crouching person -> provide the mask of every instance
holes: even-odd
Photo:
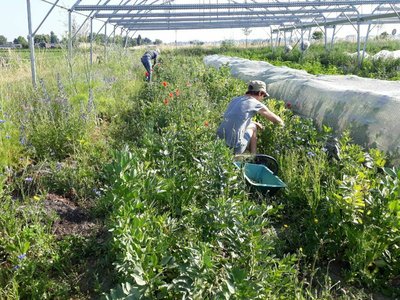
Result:
[[[262,103],[262,100],[270,95],[266,92],[266,84],[262,81],[256,81],[258,80],[249,82],[247,91],[245,95],[239,96],[232,99],[227,108],[223,116],[223,120],[220,125],[217,131],[217,136],[225,141],[228,146],[233,149],[234,154],[241,154],[247,150],[249,150],[251,154],[256,154],[257,148],[257,130],[262,130],[263,126],[259,123],[252,120],[252,117],[258,114],[270,121],[277,124],[284,126],[283,120],[277,115],[268,109],[266,105]]]

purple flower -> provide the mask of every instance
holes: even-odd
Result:
[[[316,154],[314,152],[310,151],[308,151],[307,156],[312,157],[316,156]]]
[[[5,123],[7,121],[0,119],[0,124]]]
[[[12,268],[15,270],[16,270],[20,268],[20,267],[21,266],[17,265]]]
[[[27,177],[26,179],[25,177],[25,182],[32,182],[33,180],[33,178],[31,177]]]
[[[96,195],[97,196],[101,196],[101,191],[97,190],[99,189],[94,188],[93,191]]]
[[[6,139],[10,139],[12,137],[10,135],[6,135]]]
[[[59,171],[62,169],[62,164],[59,162],[57,162],[56,166],[56,170]]]
[[[26,138],[24,137],[20,137],[20,143],[21,145],[25,145],[26,143]]]
[[[19,254],[18,259],[20,259],[21,260],[25,258],[26,257],[26,253],[24,253],[20,255]]]

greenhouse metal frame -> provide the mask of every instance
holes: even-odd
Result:
[[[108,40],[119,28],[126,36],[125,42],[129,35],[133,35],[140,31],[212,29],[221,28],[251,28],[260,27],[269,29],[270,35],[268,39],[273,47],[279,45],[282,39],[287,46],[288,39],[286,35],[289,31],[291,41],[294,33],[298,38],[297,42],[302,44],[307,30],[309,40],[312,31],[317,29],[323,32],[325,48],[332,45],[339,26],[351,25],[354,29],[357,37],[358,63],[362,63],[369,34],[374,26],[381,24],[400,24],[400,0],[338,0],[334,1],[323,0],[209,0],[208,4],[204,1],[190,0],[78,0],[68,10],[68,56],[72,59],[73,41],[77,34],[86,23],[90,21],[90,63],[93,63],[93,20],[100,20],[103,24],[97,33],[104,30],[104,46],[106,55]],[[26,0],[27,4],[30,53],[33,85],[36,86],[36,71],[33,38],[43,23],[58,4],[59,0],[54,0],[48,12],[37,28],[33,31],[31,16],[30,0]],[[72,29],[72,17],[74,13],[85,15],[85,20],[73,34]],[[361,52],[360,25],[368,25],[367,33],[364,42],[364,51]],[[328,43],[329,28],[331,32],[331,42]],[[106,29],[111,26],[113,31],[108,34]],[[362,13],[366,8],[369,13]],[[88,4],[95,1],[97,4]]]

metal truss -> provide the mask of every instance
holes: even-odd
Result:
[[[333,18],[344,23],[349,23],[344,13],[359,13],[357,8],[365,5],[374,6],[389,5],[393,7],[400,2],[396,0],[338,0],[334,1],[324,0],[299,0],[295,1],[287,0],[254,0],[249,2],[245,0],[221,0],[208,3],[191,4],[187,3],[179,4],[175,1],[160,4],[158,0],[151,4],[145,0],[140,2],[129,1],[123,5],[109,4],[103,5],[83,4],[77,3],[71,10],[76,11],[96,11],[93,17],[107,19],[108,23],[124,27],[128,30],[165,30],[188,29],[221,28],[237,28],[241,25],[245,27],[269,27],[273,25],[288,26],[292,25],[297,29],[299,24],[315,24],[315,20],[319,18],[325,19],[334,13]],[[223,19],[228,15],[231,19]],[[245,16],[248,21],[242,21]],[[211,23],[205,26],[205,22]],[[281,20],[280,24],[277,20]],[[317,23],[325,23],[320,21]]]
[[[101,20],[104,24],[97,33],[104,29],[104,55],[106,59],[108,39],[115,34],[117,28],[126,33],[126,42],[129,35],[138,31],[185,30],[223,28],[245,28],[262,27],[270,29],[269,41],[274,48],[283,39],[286,45],[288,39],[286,34],[290,33],[290,40],[300,32],[299,42],[303,43],[306,30],[310,39],[312,29],[324,32],[325,47],[328,47],[328,29],[333,29],[331,47],[339,26],[351,25],[356,31],[358,48],[360,54],[360,25],[368,25],[368,30],[364,45],[364,50],[370,32],[375,25],[379,24],[400,23],[400,0],[285,0],[208,0],[208,4],[203,0],[78,0],[68,9],[69,19],[69,57],[71,58],[73,46],[72,42],[78,32],[72,33],[72,13],[85,14],[86,18],[78,30],[87,22],[90,21],[90,35],[91,51],[90,60],[92,64],[93,20]],[[31,49],[32,73],[34,78],[34,59],[33,38],[39,28],[60,0],[53,0],[53,6],[35,31],[32,30],[30,11],[30,0],[26,0],[28,11],[29,38]],[[112,27],[112,33],[107,33],[107,27]],[[360,13],[367,9],[369,13]],[[363,58],[359,56],[359,64]],[[274,43],[274,34],[277,38]]]

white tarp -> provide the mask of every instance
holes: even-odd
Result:
[[[386,60],[390,59],[395,60],[400,58],[400,50],[393,51],[383,50],[371,56],[366,52],[365,51],[364,58],[372,58],[372,60],[377,60],[379,59]],[[355,53],[348,53],[346,54],[353,58],[359,57],[358,56],[358,52],[353,52]],[[360,51],[360,56],[362,56],[363,52],[364,51]]]
[[[232,75],[245,81],[256,80],[262,80],[266,83],[269,94],[274,98],[283,100],[292,104],[293,111],[303,116],[313,118],[319,126],[323,124],[331,126],[337,133],[349,129],[354,142],[366,147],[376,147],[399,158],[400,144],[400,82],[363,78],[355,76],[329,75],[323,75],[315,76],[301,70],[297,70],[286,67],[277,67],[265,62],[248,60],[240,58],[214,55],[204,57],[204,64],[218,68],[225,64],[229,64]]]

